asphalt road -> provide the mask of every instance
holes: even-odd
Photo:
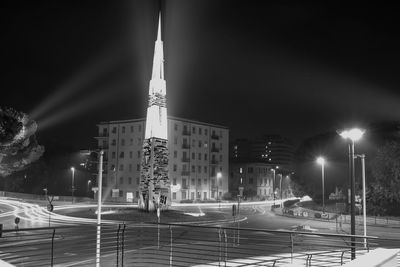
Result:
[[[331,247],[348,245],[349,241],[344,238],[299,234],[293,235],[283,232],[275,232],[275,230],[292,230],[302,225],[316,233],[337,233],[336,223],[292,218],[277,215],[270,211],[270,204],[241,205],[240,213],[242,220],[238,223],[233,221],[231,205],[222,205],[220,209],[218,205],[192,206],[182,206],[178,208],[187,212],[197,213],[220,212],[232,220],[202,223],[200,227],[178,226],[164,226],[136,224],[129,224],[122,230],[115,221],[107,221],[102,228],[101,257],[103,266],[115,266],[123,260],[128,266],[152,266],[168,264],[172,261],[174,266],[184,266],[198,264],[213,264],[225,261],[238,262],[250,261],[263,262],[278,258],[283,262],[293,253],[304,258],[304,252],[327,250]],[[0,247],[0,257],[10,262],[28,266],[43,266],[51,263],[51,250],[53,249],[53,259],[55,266],[94,266],[96,235],[96,221],[92,219],[73,218],[63,215],[51,214],[51,226],[59,226],[54,233],[52,229],[41,230],[11,231],[4,233]],[[0,200],[0,221],[6,225],[5,229],[13,229],[15,216],[21,217],[19,228],[48,227],[49,213],[37,204],[24,203],[14,200]],[[400,239],[400,230],[387,227],[368,227],[368,234],[383,237],[387,237]],[[397,240],[380,240],[380,244],[390,247],[399,247]],[[344,225],[343,231],[348,231],[349,225]],[[214,226],[229,227],[221,230]],[[356,228],[361,231],[361,226]]]

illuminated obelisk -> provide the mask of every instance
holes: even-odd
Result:
[[[166,92],[166,82],[164,78],[163,51],[163,43],[161,39],[161,15],[159,15],[158,32],[155,44],[153,64],[152,75],[149,85],[149,93],[147,113],[145,134],[142,153],[142,158],[140,178],[140,198],[139,207],[144,210],[150,211],[154,211],[159,204],[163,209],[170,201],[169,195],[170,189],[170,184],[168,176],[168,154],[167,141],[168,137],[167,130],[167,121]]]

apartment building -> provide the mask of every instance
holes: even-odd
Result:
[[[168,174],[171,186],[171,202],[215,200],[223,198],[224,194],[228,192],[229,156],[229,129],[223,126],[172,117],[168,117],[168,149],[169,153]],[[143,141],[145,129],[145,119],[102,122],[98,126],[98,147],[104,150],[104,195],[108,199],[125,202],[136,202],[139,197],[140,172]],[[217,175],[218,171],[222,175]]]

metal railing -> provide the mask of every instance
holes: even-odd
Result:
[[[339,266],[349,261],[351,257],[350,235],[326,234],[320,234],[304,232],[264,230],[260,229],[240,229],[238,223],[231,227],[200,226],[177,224],[164,224],[149,223],[145,224],[102,224],[101,249],[101,266],[108,266],[254,266],[283,266],[294,262],[300,266]],[[48,228],[36,228],[13,230],[3,230],[0,240],[0,259],[18,266],[93,266],[96,259],[96,225],[79,225],[75,226]],[[361,255],[378,246],[391,248],[400,246],[400,241],[367,237],[368,245],[364,247],[364,236],[356,236],[356,255]]]

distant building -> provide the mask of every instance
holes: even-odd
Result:
[[[273,173],[275,172],[271,170],[271,165],[264,163],[240,163],[236,162],[230,164],[230,170],[229,189],[231,193],[235,196],[239,194],[238,189],[241,185],[244,189],[243,196],[248,199],[256,197],[258,199],[273,199],[273,194],[274,178],[279,181],[279,177]]]
[[[293,168],[294,158],[294,147],[288,139],[283,137],[279,135],[264,135],[263,137],[255,140],[239,139],[236,140],[231,143],[231,154],[230,154],[232,162],[250,162],[267,163],[273,166],[277,166],[290,172]]]
[[[227,127],[172,117],[168,117],[168,149],[169,153],[168,174],[171,185],[171,194],[170,199],[174,202],[179,202],[183,200],[202,200],[217,199],[217,189],[221,198],[228,190],[229,131]],[[143,141],[145,133],[145,119],[137,119],[135,120],[126,120],[103,122],[98,125],[98,147],[105,150],[104,159],[104,195],[117,201],[136,202],[139,197],[140,173]],[[222,178],[217,182],[216,174],[222,172]]]

